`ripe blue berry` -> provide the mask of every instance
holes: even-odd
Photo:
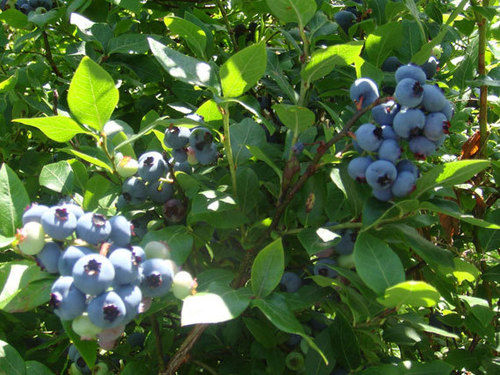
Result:
[[[368,106],[378,99],[379,97],[378,87],[374,81],[368,78],[360,78],[353,83],[350,88],[350,97],[352,101],[364,108]]]
[[[397,176],[397,172],[396,168],[393,163],[385,160],[378,160],[369,165],[366,171],[366,175],[367,183],[374,189],[379,190],[388,189],[396,178]]]
[[[183,127],[179,127],[171,126],[165,131],[164,142],[165,145],[173,149],[178,149],[182,148],[188,144],[191,131],[189,128]]]
[[[402,64],[400,60],[395,56],[390,56],[382,63],[381,70],[387,72],[395,72]]]
[[[422,111],[418,109],[413,109],[407,108],[402,110],[396,115],[394,119],[393,128],[397,135],[403,138],[407,139],[413,136],[419,135],[424,127],[425,123],[425,115]]]
[[[67,211],[73,214],[76,218],[78,220],[84,213],[83,209],[79,206],[73,203],[65,203],[61,205],[61,207],[67,209]]]
[[[85,294],[78,290],[74,284],[72,277],[62,276],[56,280],[52,286],[49,305],[54,309],[54,313],[62,320],[71,320],[79,316],[84,312],[86,305],[86,298]]]
[[[398,136],[391,125],[384,125],[381,127],[382,131],[382,136],[384,140],[389,139],[391,139],[398,140]]]
[[[157,180],[161,177],[164,177],[167,171],[167,166],[165,161],[160,153],[155,151],[151,151],[141,155],[138,161],[139,165],[138,169],[138,173],[141,178],[146,181],[152,182]]]
[[[173,197],[173,186],[170,182],[163,181],[157,180],[159,181],[153,182],[148,184],[148,192],[149,198],[153,201],[157,203],[164,203]]]
[[[409,141],[409,145],[410,151],[414,154],[417,159],[424,159],[432,154],[436,151],[436,144],[423,136],[420,136],[413,138]]]
[[[103,292],[110,287],[115,277],[115,269],[109,259],[99,254],[89,254],[79,259],[74,265],[72,273],[75,286],[84,293],[91,295],[97,295]]]
[[[41,216],[50,208],[46,206],[34,203],[30,206],[27,209],[24,213],[22,217],[22,221],[23,225],[24,225],[29,222],[35,221],[36,222],[41,223]]]
[[[65,208],[60,207],[56,206],[51,208],[44,213],[41,218],[41,223],[46,234],[56,240],[65,240],[68,236],[72,235],[76,228],[77,220],[75,216]]]
[[[441,111],[446,117],[448,121],[452,121],[451,120],[454,115],[455,109],[453,103],[449,101],[446,101],[446,103],[444,107]]]
[[[426,75],[424,71],[418,66],[410,64],[404,65],[398,68],[395,73],[395,77],[397,84],[401,81],[406,78],[410,78],[417,81],[422,85],[425,84],[426,79]]]
[[[74,344],[71,344],[69,348],[68,355],[69,360],[73,362],[75,362],[80,356],[80,354]]]
[[[397,84],[394,95],[398,102],[400,104],[405,107],[413,108],[419,106],[422,102],[424,95],[424,90],[420,82],[410,78],[404,78]]]
[[[300,277],[296,274],[292,272],[284,272],[280,282],[280,287],[282,291],[287,291],[285,292],[293,293],[297,291],[300,287],[302,285],[302,281]]]
[[[81,246],[69,246],[61,255],[58,261],[58,269],[59,273],[63,276],[71,276],[74,264],[81,258],[86,255],[94,253],[91,249]]]
[[[189,138],[189,142],[191,147],[196,151],[200,151],[204,149],[208,145],[212,144],[213,140],[213,135],[209,130],[204,127],[198,127],[193,129]]]
[[[442,91],[438,86],[427,84],[423,86],[423,97],[422,104],[427,112],[435,112],[442,111],[445,107],[447,105],[447,101]]]
[[[142,280],[140,285],[142,292],[145,297],[158,297],[167,294],[170,290],[174,274],[171,263],[167,260],[161,259],[148,259],[142,265]]]
[[[376,151],[379,147],[383,140],[382,133],[382,129],[370,123],[362,124],[355,132],[356,141],[361,148],[366,151],[371,152]]]
[[[419,171],[417,166],[410,161],[405,159],[406,160],[402,160],[397,164],[396,168],[398,173],[398,175],[402,172],[406,171],[412,173],[416,180],[419,176]]]
[[[126,308],[124,302],[116,292],[112,291],[108,291],[94,298],[88,305],[88,315],[92,323],[101,328],[111,328],[119,326],[124,321],[126,314]]]
[[[107,240],[111,233],[111,225],[104,215],[90,212],[85,214],[78,220],[77,225],[76,231],[77,237],[89,243],[89,244],[96,245],[103,242]]]
[[[404,197],[410,194],[416,187],[416,181],[415,176],[410,172],[404,171],[399,173],[391,188],[392,194],[397,197]]]
[[[431,56],[428,60],[428,61],[421,65],[422,70],[425,72],[427,80],[433,78],[437,71],[438,64],[438,60],[433,56]]]
[[[176,162],[182,163],[183,162],[187,161],[187,153],[186,149],[182,148],[180,149],[173,149],[172,152],[172,156]]]
[[[424,134],[429,140],[434,141],[438,141],[446,135],[444,134],[449,134],[449,130],[450,124],[446,117],[443,113],[439,112],[435,112],[427,115],[424,130]]]
[[[341,230],[339,234],[341,235],[341,239],[334,247],[337,253],[343,255],[347,255],[351,254],[354,250],[354,246],[356,239],[356,233],[349,229],[345,230]]]
[[[394,117],[398,113],[400,109],[399,105],[393,101],[389,101],[378,105],[372,108],[372,116],[375,122],[381,125],[392,125]]]
[[[62,254],[62,251],[58,244],[54,242],[47,242],[40,253],[36,255],[36,261],[39,267],[43,270],[49,273],[58,273],[58,261]]]
[[[333,265],[333,266],[337,264],[335,260],[328,258],[321,258],[315,263],[314,268],[314,274],[316,275],[320,275],[325,277],[334,278],[338,275],[336,271],[329,267],[329,265]]]
[[[207,165],[215,163],[217,160],[217,156],[218,152],[217,149],[217,145],[214,143],[210,143],[212,144],[207,144],[204,148],[200,150],[197,148],[195,148],[195,155],[199,163],[203,165]]]
[[[346,10],[341,10],[334,15],[334,19],[339,25],[347,35],[348,33],[349,28],[353,25],[356,20],[356,17],[353,13]]]
[[[115,273],[115,283],[119,285],[128,284],[132,282],[137,279],[139,272],[139,266],[141,258],[137,259],[133,251],[126,249],[122,248],[118,248],[112,252],[109,256],[109,260],[114,267]]]
[[[387,189],[379,190],[373,189],[372,192],[372,194],[377,200],[385,202],[389,201],[393,196],[391,189]]]
[[[353,159],[349,162],[347,171],[350,177],[360,183],[366,182],[366,178],[365,173],[368,167],[373,161],[373,159],[369,157],[358,157]]]
[[[140,305],[142,300],[142,294],[141,290],[138,286],[134,285],[124,285],[115,289],[115,291],[120,297],[124,303],[126,310],[126,314],[122,324],[125,324],[131,321],[136,317],[139,312]]]
[[[143,203],[147,196],[147,190],[146,186],[143,181],[135,177],[128,178],[130,179],[125,180],[122,186],[122,192],[123,196],[128,203],[133,204],[138,204]]]
[[[180,163],[178,162],[174,162],[173,164],[173,168],[175,172],[179,171],[183,172],[187,174],[191,174],[192,170],[192,168],[188,161]]]
[[[109,239],[114,245],[119,246],[126,246],[130,243],[133,231],[133,226],[131,222],[127,220],[124,216],[120,215],[118,216],[114,216],[108,220],[111,226],[111,233]]]
[[[144,262],[147,259],[146,254],[142,247],[136,246],[132,246],[132,250],[135,261],[139,263],[140,264]]]
[[[401,157],[402,152],[401,147],[397,141],[393,139],[387,139],[383,141],[378,150],[378,155],[379,159],[388,160],[395,164],[397,160]]]

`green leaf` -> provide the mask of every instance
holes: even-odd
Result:
[[[322,78],[331,72],[337,66],[344,66],[351,65],[359,55],[363,47],[363,43],[355,41],[357,42],[351,42],[344,44],[340,44],[328,47],[325,49],[317,49],[312,55],[310,60],[301,72],[301,76],[304,81],[310,83]]]
[[[268,245],[258,253],[253,263],[251,271],[251,283],[252,289],[256,297],[264,297],[270,294],[279,283],[283,274],[284,268],[284,253],[281,238],[279,238]]]
[[[442,213],[466,222],[470,224],[484,228],[491,229],[500,229],[500,225],[488,222],[481,219],[476,218],[472,215],[467,215],[460,212],[459,208],[457,203],[449,200],[436,200],[425,201],[420,204],[420,208],[429,210],[435,212]]]
[[[258,147],[267,143],[264,129],[250,118],[244,118],[241,122],[231,125],[229,129],[230,130],[231,144],[234,160],[239,165],[250,159],[252,155],[246,146],[256,146]]]
[[[420,30],[418,26],[417,21],[407,20],[403,20],[402,23],[403,30],[402,31],[402,35],[404,42],[401,46],[399,50],[401,54],[405,59],[405,61],[409,61],[420,49],[424,45],[426,41]],[[391,4],[397,4],[396,2]]]
[[[313,112],[307,108],[295,105],[283,104],[276,104],[271,107],[275,110],[279,118],[283,123],[286,126],[290,129],[295,133],[299,133],[302,132],[311,126],[312,126],[315,120],[315,116]]]
[[[277,342],[275,329],[271,326],[265,321],[260,320],[248,317],[243,317],[243,321],[245,325],[250,332],[256,340],[262,345],[267,348],[271,348],[276,346]]]
[[[392,22],[376,28],[375,31],[368,36],[365,42],[365,50],[368,57],[371,62],[378,67],[380,67],[384,61],[389,56],[403,44],[403,31],[402,24],[398,22]]]
[[[51,22],[57,18],[59,13],[56,9],[53,9],[43,13],[33,12],[29,12],[28,15],[28,21],[33,23],[40,27],[42,27]]]
[[[71,193],[72,191],[74,177],[74,173],[68,161],[64,160],[62,161],[45,165],[42,169],[40,173],[39,180],[40,185],[57,192],[67,194]]]
[[[316,2],[307,0],[265,0],[273,15],[274,15],[283,23],[293,22],[298,23],[300,28],[304,28],[314,15],[317,9]]]
[[[87,154],[73,149],[66,148],[59,150],[70,154],[71,154],[80,158],[83,160],[88,162],[94,165],[102,168],[107,170],[112,173],[113,173],[113,169],[111,166],[100,159],[96,157]]]
[[[332,346],[332,342],[329,330],[325,329],[316,336],[316,341],[318,346],[325,355],[329,360],[328,366],[326,365],[320,355],[315,351],[307,351],[305,359],[305,373],[308,375],[329,375],[332,371],[335,366],[335,357],[334,352]]]
[[[279,59],[277,54],[268,48],[267,53],[267,59],[266,74],[270,76],[278,85],[281,89],[288,97],[292,102],[296,103],[299,97],[289,82],[288,78],[281,67]]]
[[[221,84],[224,97],[238,97],[255,85],[264,74],[266,69],[267,59],[266,49],[264,43],[258,43],[245,48],[232,56],[224,63],[220,69]]]
[[[22,375],[26,374],[26,367],[23,359],[16,349],[4,341],[0,340],[0,375]]]
[[[405,362],[398,365],[402,370],[402,375],[446,375],[450,374],[453,369],[453,366],[446,362],[442,360],[437,360],[427,363],[410,362],[410,363]]]
[[[246,309],[250,302],[251,292],[245,288],[235,290],[227,286],[213,283],[209,287],[209,291],[195,294],[184,299],[181,314],[181,326],[196,324],[212,324],[227,321],[236,318]]]
[[[99,206],[100,200],[107,196],[112,189],[114,185],[108,179],[104,177],[99,174],[94,174],[88,181],[86,185],[86,189],[84,195],[83,204],[83,208],[87,211],[91,211],[96,210]]]
[[[338,364],[346,369],[356,369],[361,363],[361,354],[358,340],[351,325],[341,313],[337,313],[333,322],[329,327],[332,347]]]
[[[177,17],[173,16],[166,16],[164,20],[165,25],[170,29],[172,33],[178,35],[185,40],[192,51],[196,53],[200,57],[205,57],[205,52],[207,40],[206,33],[200,27],[189,21],[182,18]]]
[[[184,82],[194,85],[211,88],[216,92],[219,85],[215,71],[212,68],[208,63],[204,62],[183,54],[162,44],[151,38],[148,38],[149,45],[152,52],[158,61],[163,67],[172,77]]]
[[[259,179],[256,173],[251,168],[243,167],[239,167],[237,170],[237,184],[238,188],[237,195],[237,201],[239,206],[242,211],[248,215],[252,213],[252,211],[258,203],[257,197],[259,196]]]
[[[490,306],[487,300],[481,298],[463,295],[459,295],[458,297],[467,304],[470,309],[472,313],[479,321],[484,327],[488,326],[493,318],[496,314]]]
[[[356,271],[365,284],[378,294],[382,294],[386,289],[405,280],[405,275],[403,266],[399,258],[385,242],[367,233],[362,233],[356,238],[354,253],[354,259],[356,267]]]
[[[81,340],[79,335],[74,332],[71,327],[72,321],[60,321],[71,341],[75,346],[89,368],[93,370],[97,357],[98,344],[96,340]]]
[[[162,241],[166,242],[171,250],[171,258],[179,266],[183,265],[191,253],[194,241],[193,236],[187,230],[185,226],[173,225],[174,226],[169,226],[156,231],[148,231],[141,242],[144,247],[148,242],[155,241]]]
[[[257,308],[266,316],[268,320],[280,330],[288,333],[300,335],[322,358],[326,365],[328,361],[323,352],[318,347],[312,339],[312,338],[305,334],[303,327],[290,310],[283,296],[278,294],[273,294],[264,299],[259,298],[252,300],[252,306]]]
[[[79,187],[80,189],[85,190],[88,179],[88,174],[87,169],[83,163],[76,159],[70,159],[68,160],[67,160],[71,167],[73,171],[74,176],[74,180],[75,186]]]
[[[385,292],[383,297],[377,298],[377,301],[387,307],[398,307],[402,305],[408,305],[414,307],[432,307],[438,302],[440,295],[434,287],[422,281],[406,281],[388,288]]]
[[[487,160],[462,160],[449,163],[442,165],[434,166],[431,170],[425,173],[422,177],[417,180],[417,188],[413,194],[418,197],[427,191],[439,186],[451,186],[465,182],[489,166],[490,166],[490,162]]]
[[[247,148],[250,152],[255,158],[264,162],[270,167],[271,167],[276,174],[279,178],[281,181],[282,177],[282,172],[280,169],[263,150],[263,149],[256,146],[247,145]]]
[[[148,45],[147,35],[141,34],[128,34],[122,34],[109,40],[108,49],[108,54],[118,53],[129,54],[142,54],[146,53],[149,49],[149,43]]]
[[[89,132],[84,129],[75,121],[69,117],[61,116],[48,116],[50,117],[30,118],[21,118],[12,120],[12,121],[35,127],[42,131],[47,137],[57,142],[66,142],[71,139],[77,134],[89,134]]]
[[[17,74],[15,74],[0,82],[0,94],[3,94],[9,91],[14,89],[17,82]]]
[[[72,79],[68,92],[68,104],[72,114],[80,123],[85,124],[99,131],[103,128],[104,124],[108,121],[118,102],[119,98],[119,93],[111,76],[101,67],[89,58],[85,56],[81,61]]]
[[[332,248],[334,245],[340,241],[341,236],[327,228],[303,228],[297,236],[302,245],[310,256],[314,255],[320,251]]]
[[[27,16],[16,9],[12,8],[5,10],[0,13],[0,20],[4,21],[7,24],[13,27],[14,28],[28,28],[30,24],[29,25]]]
[[[35,361],[27,361],[25,362],[26,368],[26,372],[31,375],[53,375],[54,373],[47,367],[43,364],[39,362]]]
[[[479,240],[480,244],[483,248],[484,251],[488,251],[498,249],[500,248],[500,231],[497,230],[480,228],[477,233]],[[485,219],[489,222],[496,223],[500,223],[500,208],[495,210],[491,211],[486,214]]]
[[[7,164],[3,164],[0,170],[0,234],[6,237],[13,237],[16,233],[16,229],[20,227],[22,223],[21,219],[25,209],[30,203],[28,195],[22,183],[16,174]]]
[[[454,258],[454,269],[452,273],[457,280],[460,285],[465,281],[473,282],[478,279],[481,273],[474,265],[470,263],[459,258]]]

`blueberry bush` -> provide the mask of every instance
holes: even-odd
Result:
[[[220,374],[395,375],[500,374],[499,286],[500,212],[498,186],[500,170],[498,139],[500,70],[498,0],[347,0],[2,0],[0,9],[0,374]]]

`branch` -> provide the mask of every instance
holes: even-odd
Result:
[[[227,13],[221,0],[216,0],[217,5],[223,17],[223,20],[225,24],[232,43],[234,51],[238,51],[238,46],[234,33],[234,31],[230,25]]]
[[[59,78],[63,77],[57,66],[54,61],[53,58],[49,43],[48,36],[45,30],[42,30],[42,35],[44,43],[45,49],[45,55],[44,55],[48,61],[53,71]]]

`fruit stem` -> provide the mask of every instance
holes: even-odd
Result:
[[[236,169],[236,165],[235,165],[232,151],[230,135],[229,124],[230,117],[228,105],[226,104],[218,107],[223,117],[224,139],[224,147],[227,157],[231,176],[233,192],[235,199],[237,196],[237,190]]]

